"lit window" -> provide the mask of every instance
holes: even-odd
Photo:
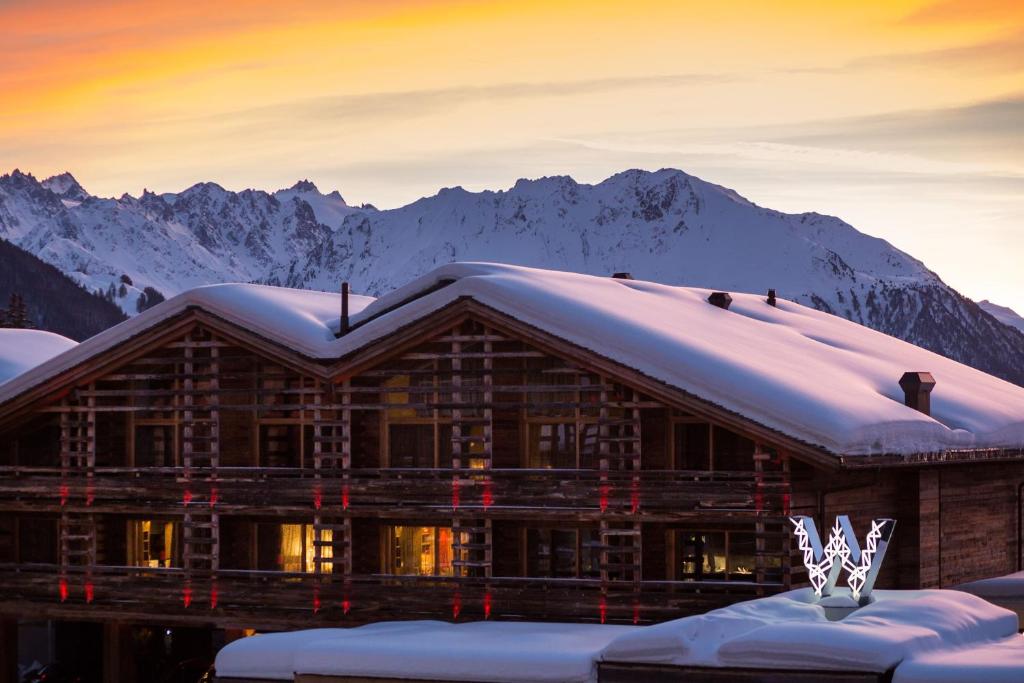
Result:
[[[281,571],[288,572],[301,572],[312,573],[316,571],[316,543],[314,526],[307,524],[281,524],[280,563]],[[333,559],[333,549],[332,544],[333,532],[329,530],[322,530],[321,560]],[[321,569],[322,573],[332,573],[334,563],[321,561]]]
[[[129,566],[150,567],[171,567],[180,566],[179,528],[176,522],[157,520],[130,520],[128,524],[127,553],[127,562]]]
[[[428,576],[453,576],[452,531],[450,527],[393,526],[387,528],[388,550],[386,573],[397,575]]]

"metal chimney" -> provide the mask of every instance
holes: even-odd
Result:
[[[633,280],[635,279],[630,272],[614,272],[611,277],[615,279]]]
[[[904,392],[906,405],[926,415],[930,415],[930,394],[937,383],[930,372],[905,372],[898,383]]]
[[[339,336],[346,334],[350,330],[349,311],[349,284],[347,281],[342,283],[341,288],[341,311],[339,329]]]
[[[707,301],[717,307],[728,310],[732,302],[732,298],[730,294],[726,292],[714,292],[708,297]]]
[[[777,306],[776,290],[772,288],[768,290],[766,302],[773,307]]]

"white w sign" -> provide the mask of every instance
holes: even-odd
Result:
[[[844,568],[848,573],[847,582],[854,600],[865,605],[872,590],[895,526],[895,519],[872,520],[871,528],[865,540],[865,547],[861,548],[848,517],[842,514],[837,519],[826,544],[822,546],[813,518],[806,516],[791,517],[790,521],[794,524],[799,548],[803,553],[804,564],[808,571],[810,581],[818,597],[827,596],[832,593],[840,573]]]

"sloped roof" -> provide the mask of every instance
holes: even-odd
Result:
[[[52,376],[192,306],[201,308],[312,358],[336,360],[462,298],[470,298],[500,312],[795,439],[839,455],[923,454],[962,449],[1024,449],[1024,389],[959,363],[849,321],[780,299],[777,307],[769,306],[761,295],[732,293],[733,304],[728,311],[707,304],[708,290],[488,263],[459,263],[443,266],[379,299],[353,297],[350,306],[353,331],[335,339],[340,295],[253,285],[217,285],[193,289],[103,333],[0,387],[0,404]],[[931,417],[905,406],[898,381],[905,371],[929,371],[936,378]]]

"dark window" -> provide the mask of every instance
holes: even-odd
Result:
[[[674,428],[674,442],[675,464],[676,469],[705,471],[709,469],[710,459],[710,425],[706,423],[675,423]]]
[[[390,424],[388,434],[390,457],[389,462],[391,467],[402,468],[435,468],[434,424]],[[448,448],[448,466],[451,461],[449,435]]]
[[[123,466],[127,464],[127,417],[125,413],[117,412],[97,412],[96,417],[96,465],[102,467],[112,467]]]
[[[143,425],[135,427],[135,467],[172,467],[176,465],[174,442],[174,425]]]
[[[23,563],[40,563],[55,564],[59,562],[58,551],[58,520],[54,518],[42,518],[24,517],[19,519],[19,531],[18,535],[19,549],[19,561]]]
[[[527,576],[542,578],[595,578],[600,576],[600,537],[597,529],[566,529],[532,528],[527,530],[526,537]]]
[[[714,431],[713,447],[714,457],[714,470],[719,471],[752,471],[754,467],[753,455],[755,447],[753,441],[724,428],[715,426]]]
[[[290,467],[297,468],[302,466],[301,435],[301,426],[296,424],[261,424],[259,429],[260,433],[260,464],[264,467]]]
[[[576,423],[572,422],[562,423],[529,423],[528,453],[528,467],[539,469],[544,468],[569,469],[577,467]]]

